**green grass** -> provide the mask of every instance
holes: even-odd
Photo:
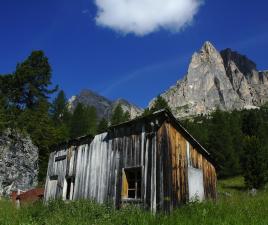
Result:
[[[221,181],[218,183],[219,194],[219,198],[216,202],[209,202],[189,204],[173,211],[170,215],[159,214],[154,216],[150,213],[134,207],[129,207],[119,210],[115,210],[107,205],[100,205],[85,201],[74,202],[66,204],[60,201],[56,202],[52,202],[46,206],[41,203],[25,206],[18,210],[8,201],[0,201],[0,225],[61,225],[59,224],[74,225],[93,224],[97,225],[104,224],[128,225],[129,224],[138,225],[142,224],[161,225],[167,224],[168,225],[178,224],[187,225],[261,225],[268,225],[268,191],[259,191],[256,196],[250,196],[244,186],[242,177]]]

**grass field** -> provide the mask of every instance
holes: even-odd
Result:
[[[169,215],[164,215],[160,214],[155,216],[149,213],[134,207],[130,207],[119,210],[115,210],[107,205],[99,205],[86,201],[74,202],[66,204],[62,202],[53,202],[46,206],[39,203],[32,205],[25,206],[18,210],[8,201],[0,201],[0,225],[62,225],[60,224],[72,225],[95,224],[95,225],[108,224],[126,225],[130,224],[137,225],[143,224],[160,225],[171,225],[175,224],[188,225],[268,225],[268,191],[259,191],[255,197],[249,195],[243,184],[243,178],[235,178],[233,179],[219,181],[218,187],[219,193],[219,197],[216,203],[211,202],[197,203],[190,204],[175,210]]]

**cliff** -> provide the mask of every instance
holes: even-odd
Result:
[[[193,54],[187,73],[182,80],[178,81],[175,85],[162,94],[162,97],[166,99],[170,106],[175,116],[179,118],[194,116],[202,114],[208,114],[217,109],[226,110],[228,111],[236,109],[240,110],[243,109],[256,108],[268,101],[268,75],[267,71],[258,71],[255,63],[246,57],[229,49],[224,50],[220,52],[209,42],[206,42],[199,51]],[[148,106],[151,107],[154,103],[153,99]]]
[[[27,190],[36,186],[38,181],[37,179],[38,175],[38,148],[34,145],[29,137],[23,135],[16,131],[6,130],[0,137],[0,196],[8,196],[11,191],[15,191],[18,189],[23,190]]]

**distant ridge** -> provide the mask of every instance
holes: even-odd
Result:
[[[108,119],[111,115],[113,110],[117,105],[121,104],[123,110],[129,112],[132,119],[141,114],[143,111],[142,109],[130,103],[126,100],[121,98],[114,101],[110,100],[105,97],[102,96],[91,90],[85,89],[84,88],[77,96],[73,96],[69,99],[68,104],[70,111],[74,110],[78,103],[81,103],[87,106],[92,106],[96,108],[98,117],[100,118],[104,118]]]

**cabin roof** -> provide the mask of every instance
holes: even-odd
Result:
[[[173,126],[183,134],[185,138],[191,142],[191,143],[196,149],[200,153],[206,156],[206,157],[216,168],[216,164],[211,155],[182,125],[173,115],[170,111],[166,109],[162,109],[162,110],[157,111],[149,115],[143,116],[138,117],[132,120],[115,125],[109,127],[107,131],[117,129],[123,127],[127,127],[136,123],[141,122],[149,122],[153,120],[161,117],[165,120],[171,122]],[[70,146],[78,144],[87,143],[92,141],[94,137],[91,135],[85,135],[65,142],[53,147],[56,149],[58,149],[63,146]]]
[[[184,127],[179,120],[177,120],[169,110],[165,109],[161,109],[161,110],[155,112],[149,115],[145,116],[141,116],[134,119],[117,125],[111,126],[107,129],[115,129],[121,127],[129,126],[132,124],[134,124],[140,121],[150,121],[157,118],[162,117],[171,122],[174,127],[181,131],[185,138],[189,140],[194,147],[197,148],[197,151],[206,156],[211,163],[215,166],[217,165],[211,156],[211,155]]]
[[[56,149],[54,150],[59,151],[61,150],[60,148],[64,147],[68,146],[67,147],[75,145],[79,145],[90,142],[95,138],[91,135],[85,135],[83,136],[82,136],[68,140],[64,142],[62,142],[56,145],[52,146],[52,149]]]

